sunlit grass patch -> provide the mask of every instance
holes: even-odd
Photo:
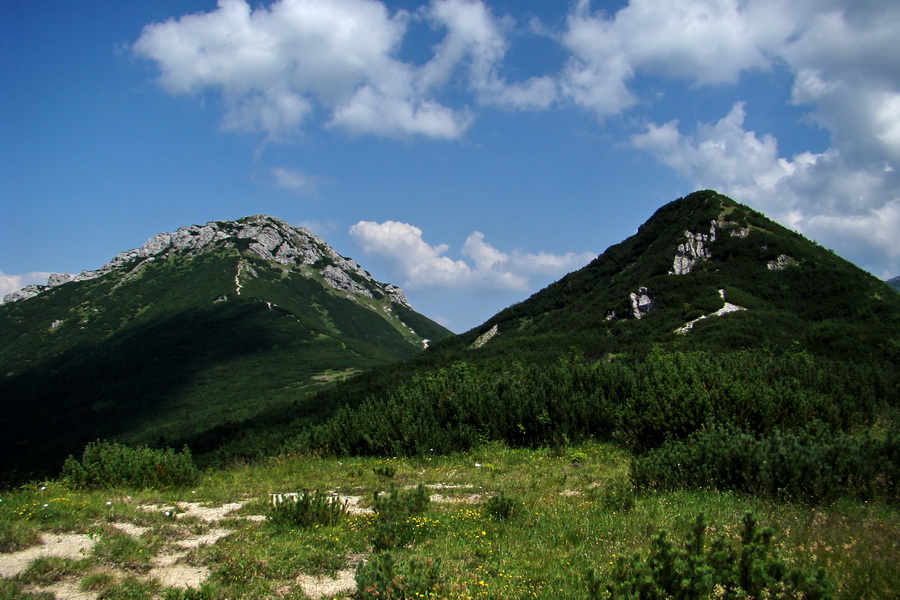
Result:
[[[78,575],[86,571],[90,566],[91,562],[87,559],[76,560],[52,556],[45,556],[33,560],[28,566],[17,578],[20,582],[42,586],[49,585],[60,580]]]
[[[389,550],[403,576],[432,581],[435,571],[440,584],[429,589],[433,600],[523,600],[533,598],[587,600],[587,573],[593,570],[605,587],[623,557],[648,556],[652,539],[663,531],[672,541],[686,538],[698,513],[706,515],[708,539],[740,540],[742,519],[747,512],[757,515],[761,526],[775,529],[774,550],[791,568],[823,567],[834,580],[838,598],[886,598],[900,586],[896,565],[900,556],[900,517],[895,506],[848,499],[816,507],[734,492],[700,491],[634,492],[628,478],[629,454],[609,444],[588,443],[575,447],[523,449],[494,444],[468,453],[414,458],[332,458],[291,456],[204,473],[196,489],[134,492],[74,491],[56,483],[37,484],[3,494],[0,504],[0,533],[21,544],[31,535],[67,528],[92,534],[97,542],[93,553],[71,573],[63,575],[111,598],[130,598],[145,592],[169,600],[223,600],[227,598],[303,598],[298,579],[302,576],[332,577]],[[317,488],[324,493],[363,499],[357,507],[375,512],[350,512],[337,522],[294,526],[247,520],[246,516],[266,514],[270,494],[298,491]],[[178,563],[209,569],[210,577],[199,590],[154,590],[145,583],[156,556],[184,551]],[[213,507],[241,500],[247,502],[233,517],[214,523],[138,507],[149,505],[172,507],[181,501],[208,503]],[[502,497],[512,501],[512,518],[497,519],[488,507]],[[37,503],[48,503],[55,513],[43,519],[18,514]],[[188,550],[181,542],[223,528],[229,532]],[[64,571],[48,562],[43,567],[49,579]],[[145,529],[133,535],[112,526],[139,525]],[[384,532],[398,534],[391,544],[375,541]],[[425,501],[437,494],[442,501]]]

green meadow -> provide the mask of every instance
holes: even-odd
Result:
[[[101,599],[159,598],[170,599],[302,598],[563,599],[680,597],[685,598],[890,598],[900,589],[900,514],[893,504],[844,496],[819,504],[712,490],[657,491],[633,488],[629,473],[633,456],[613,445],[592,442],[574,446],[522,450],[492,443],[468,452],[412,458],[322,458],[292,455],[201,473],[194,486],[157,489],[74,487],[64,479],[30,484],[3,493],[0,502],[0,566],[39,541],[70,534],[85,534],[91,545],[76,557],[36,557],[0,581],[0,598],[51,598],[62,589]],[[288,500],[274,508],[269,495],[295,492],[307,496],[305,504]],[[216,520],[195,516],[188,502],[201,509],[232,508]],[[743,571],[745,586],[749,576],[767,585],[753,593],[734,585]],[[193,580],[175,581],[161,566],[174,555],[168,568],[196,574]],[[755,539],[745,537],[748,513],[758,521]],[[666,592],[664,578],[673,576],[681,592]],[[697,519],[701,514],[705,527],[697,538]]]

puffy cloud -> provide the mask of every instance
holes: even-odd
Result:
[[[823,10],[805,15],[807,22],[790,41],[780,48],[780,55],[795,75],[791,98],[796,104],[812,106],[812,117],[833,135],[834,143],[849,160],[878,162],[888,156],[892,160],[900,160],[900,55],[890,51],[900,33],[900,6],[895,3],[831,2]]]
[[[568,17],[566,30],[561,37],[562,43],[573,55],[561,75],[562,89],[571,100],[601,117],[617,113],[637,102],[627,85],[640,73],[688,80],[698,84],[734,83],[745,70],[768,68],[772,62],[774,48],[793,33],[794,20],[789,18],[778,2],[740,2],[736,0],[634,0],[613,15],[590,11],[590,0],[580,0]]]
[[[453,139],[462,135],[471,123],[471,116],[465,111],[457,113],[433,101],[418,101],[414,102],[384,94],[369,86],[365,86],[357,91],[347,102],[336,107],[331,124],[345,129],[356,134],[373,134],[388,137],[401,137],[415,134],[419,134],[434,138]]]
[[[443,139],[459,138],[472,123],[471,111],[447,107],[436,98],[457,72],[462,72],[479,102],[519,109],[547,108],[557,96],[557,84],[552,76],[535,77],[520,83],[508,83],[497,73],[507,49],[505,21],[495,18],[480,0],[435,0],[414,15],[402,10],[392,15],[379,0],[281,0],[252,10],[245,0],[219,0],[216,10],[147,25],[132,47],[135,53],[152,60],[160,67],[160,84],[172,95],[219,91],[224,105],[223,129],[263,133],[271,140],[281,140],[297,135],[319,106],[331,114],[329,124],[355,133],[395,137],[422,136]],[[424,20],[447,33],[426,65],[416,66],[396,58],[411,21]]]
[[[450,247],[444,243],[433,247],[424,240],[422,230],[410,224],[392,221],[381,223],[362,221],[350,228],[350,234],[363,253],[385,264],[403,279],[403,286],[412,289],[431,289],[501,291],[505,290],[522,291],[529,289],[530,277],[537,275],[559,276],[581,267],[597,256],[590,253],[569,253],[558,255],[544,253],[534,254],[520,252],[504,253],[485,241],[484,235],[477,231],[468,236],[460,252],[472,262],[445,257]]]
[[[510,24],[510,20],[497,20],[481,0],[434,0],[424,13],[434,26],[445,28],[447,33],[444,39],[436,48],[434,57],[424,66],[419,74],[420,83],[427,88],[445,85],[459,67],[467,66],[468,84],[477,94],[482,103],[520,109],[545,109],[553,103],[557,96],[557,85],[555,79],[549,76],[534,77],[520,83],[508,83],[499,75],[498,70],[507,51],[508,45],[504,30]]]
[[[225,107],[224,128],[264,133],[272,140],[296,135],[316,104],[334,112],[333,124],[359,131],[385,134],[457,137],[464,129],[466,119],[418,94],[414,86],[414,68],[394,58],[411,16],[403,10],[391,16],[384,4],[375,0],[279,0],[270,5],[252,10],[245,0],[221,0],[212,12],[189,15],[146,26],[132,50],[156,62],[160,70],[160,83],[171,94],[195,94],[209,89],[221,92]]]
[[[789,159],[778,155],[777,139],[770,135],[758,136],[755,132],[744,129],[744,105],[737,102],[726,116],[713,125],[701,123],[693,134],[683,134],[675,121],[661,125],[649,124],[644,132],[631,137],[634,146],[652,153],[661,161],[692,181],[696,187],[717,189],[816,239],[827,246],[833,247],[862,266],[880,265],[883,271],[877,274],[884,276],[900,271],[900,249],[893,240],[900,229],[900,196],[897,191],[900,180],[892,168],[861,167],[848,161],[834,148],[822,153],[803,152]]]
[[[319,193],[318,190],[319,178],[307,175],[299,170],[280,167],[276,167],[271,170],[275,180],[276,186],[302,196],[318,197]]]
[[[450,247],[446,245],[431,246],[422,239],[422,230],[410,224],[392,221],[381,223],[362,221],[351,227],[350,232],[351,236],[364,253],[389,264],[406,279],[403,285],[411,287],[455,287],[468,284],[472,277],[472,269],[462,260],[455,261],[443,255]]]
[[[1,304],[5,295],[18,290],[30,284],[38,284],[42,285],[46,284],[51,273],[47,272],[32,272],[21,274],[8,275],[0,271],[0,302]]]
[[[648,151],[698,186],[717,188],[799,229],[873,270],[900,270],[897,247],[892,241],[900,180],[894,169],[900,157],[900,54],[890,51],[900,32],[900,4],[841,0],[778,2],[763,0],[633,0],[614,14],[592,11],[588,0],[580,0],[570,14],[561,41],[573,54],[560,77],[563,91],[570,100],[602,118],[640,104],[630,86],[640,76],[653,75],[699,85],[736,83],[747,70],[784,69],[793,79],[790,102],[809,108],[809,117],[831,136],[830,148],[817,152],[802,152],[790,158],[779,156],[776,137],[744,130],[745,104],[739,103],[716,124],[699,124],[692,132],[683,133],[677,121],[647,125],[644,131],[632,137],[633,146]]]

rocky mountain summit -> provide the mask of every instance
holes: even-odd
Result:
[[[325,282],[336,290],[368,297],[387,297],[394,303],[410,307],[401,289],[393,285],[380,283],[354,261],[340,255],[325,242],[305,228],[296,228],[279,219],[263,215],[254,215],[234,221],[212,221],[205,224],[182,227],[171,233],[160,233],[150,238],[140,247],[122,252],[100,268],[75,274],[52,274],[46,285],[30,285],[4,296],[4,302],[14,302],[29,299],[49,289],[71,282],[91,280],[115,271],[129,272],[139,268],[147,261],[159,260],[177,254],[225,248],[245,249],[258,257],[289,267],[308,267],[316,270]],[[236,293],[240,293],[240,280],[236,274]],[[240,269],[241,274],[253,272]]]

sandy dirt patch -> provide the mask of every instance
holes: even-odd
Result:
[[[246,502],[239,502],[229,503],[216,507],[205,506],[197,502],[179,502],[174,505],[160,505],[152,504],[142,505],[137,508],[140,510],[155,512],[169,512],[174,513],[176,518],[196,517],[198,519],[205,522],[215,522],[223,519],[231,513],[241,508]]]
[[[328,492],[332,498],[336,499],[342,503],[346,503],[348,514],[372,514],[374,511],[370,508],[360,506],[363,500],[363,496],[345,495],[333,492]],[[301,493],[291,492],[289,493],[284,493],[270,494],[270,501],[274,504],[279,504],[283,502],[296,502]]]
[[[198,589],[210,575],[210,571],[205,567],[198,567],[182,564],[169,564],[169,565],[151,568],[148,576],[160,583],[163,587],[184,589],[191,588]]]
[[[438,483],[434,484],[429,484],[425,485],[426,488],[438,490],[455,489],[473,489],[475,486],[472,484],[455,484]]]
[[[111,524],[111,526],[120,531],[134,537],[139,537],[151,528],[140,526],[126,522],[116,522]]]
[[[439,504],[464,503],[467,504],[477,504],[481,503],[484,497],[482,494],[471,494],[459,496],[447,496],[440,494],[434,494],[429,497],[431,502]]]
[[[335,577],[318,577],[303,575],[297,577],[296,582],[301,588],[304,594],[314,600],[327,597],[345,596],[355,591],[356,587],[355,576],[357,564],[364,559],[365,555],[350,555],[347,559],[349,567],[338,572]]]
[[[4,554],[0,554],[0,577],[6,578],[14,576],[25,570],[31,561],[43,557],[54,557],[74,559],[85,558],[93,548],[94,542],[89,536],[80,534],[41,534],[41,545],[32,547],[18,552]]]
[[[99,592],[91,591],[82,591],[76,582],[68,581],[61,581],[45,587],[35,587],[27,586],[26,590],[30,592],[42,592],[52,594],[56,599],[65,600],[95,600],[99,597]]]
[[[370,508],[364,507],[360,505],[363,499],[363,496],[343,495],[339,494],[335,496],[342,502],[347,502],[347,512],[350,514],[371,514],[375,512]]]

